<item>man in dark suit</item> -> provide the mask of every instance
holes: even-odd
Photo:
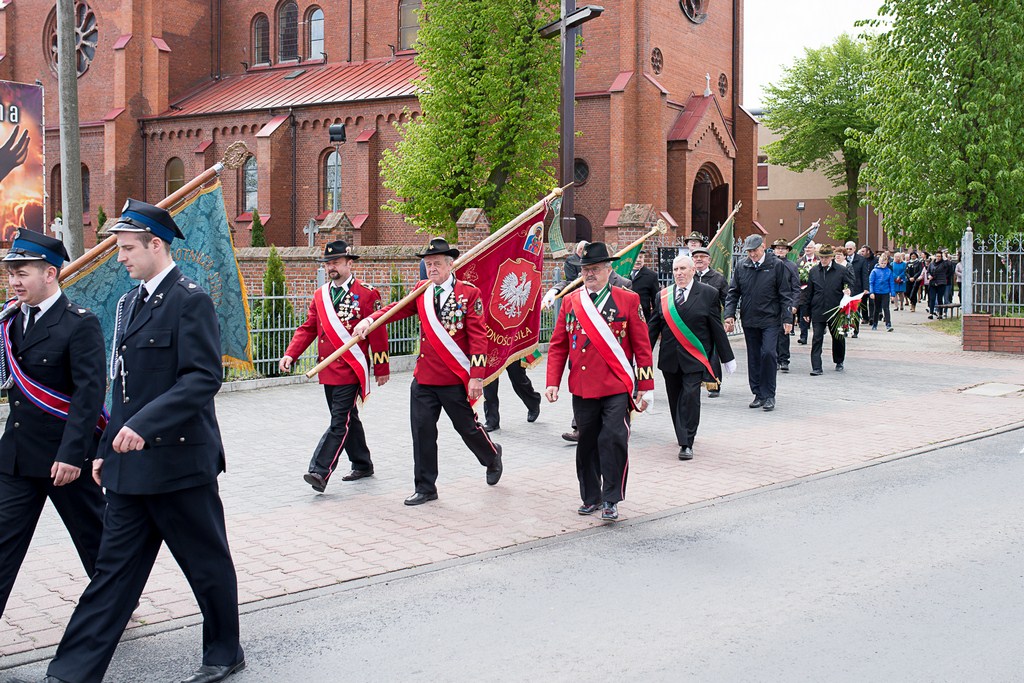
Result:
[[[657,275],[645,265],[645,255],[642,250],[637,256],[630,277],[632,284],[632,290],[640,296],[642,308],[647,318],[651,316],[652,308],[657,302],[658,293],[660,289]]]
[[[535,390],[526,372],[526,368],[521,359],[508,364],[506,372],[514,391],[527,408],[527,422],[534,423],[540,415],[541,394]],[[485,423],[484,428],[488,433],[500,429],[500,406],[499,395],[500,375],[484,387],[484,405]]]
[[[665,289],[648,322],[649,337],[652,347],[657,338],[662,338],[658,366],[664,375],[668,403],[680,450],[678,456],[681,461],[693,459],[693,445],[700,419],[700,390],[702,380],[707,373],[713,375],[709,357],[715,352],[724,361],[727,372],[734,371],[736,364],[722,321],[718,293],[714,288],[694,281],[695,266],[691,257],[680,255],[673,260],[674,284]]]
[[[710,253],[707,247],[702,246],[693,248],[690,255],[694,262],[695,270],[694,281],[714,287],[718,291],[720,307],[723,311],[728,289],[728,282],[724,275],[711,267]],[[711,357],[711,366],[714,374],[705,377],[704,382],[708,389],[708,398],[719,398],[723,380],[721,362],[717,352],[712,352]]]
[[[778,239],[772,245],[774,254],[781,262],[789,274],[791,287],[797,294],[797,304],[799,300],[800,286],[799,277],[799,269],[796,263],[789,260],[789,254],[792,248],[790,244],[784,239]],[[798,306],[795,304],[786,320],[790,322],[790,333],[780,332],[777,345],[778,367],[780,372],[788,373],[791,355],[790,349],[793,324]]]
[[[128,200],[116,225],[119,259],[133,279],[143,281],[118,301],[111,366],[113,373],[111,417],[92,468],[95,480],[107,489],[107,507],[95,576],[83,594],[48,669],[48,680],[100,683],[143,590],[161,545],[165,542],[187,578],[204,617],[202,666],[186,683],[208,683],[223,680],[246,665],[239,640],[236,574],[229,550],[217,478],[226,465],[214,404],[222,376],[219,324],[211,297],[178,269],[171,257],[171,241],[182,233],[167,211],[140,201]],[[143,681],[148,677],[140,671],[133,677]]]
[[[853,276],[848,269],[840,265],[833,263],[834,251],[830,245],[824,244],[818,248],[818,263],[810,269],[806,288],[807,306],[809,314],[804,319],[812,324],[811,375],[816,376],[823,374],[821,357],[823,340],[827,330],[828,313],[839,305],[842,299],[844,288],[854,290]],[[837,371],[843,371],[845,356],[845,336],[840,335],[832,339],[832,358]]]
[[[10,293],[15,296],[4,307],[0,332],[0,384],[6,387],[10,411],[0,443],[0,615],[3,612],[47,498],[51,500],[69,532],[87,574],[93,576],[100,543],[104,502],[101,489],[83,469],[95,454],[104,421],[103,410],[105,358],[104,341],[99,322],[92,313],[70,302],[57,283],[67,253],[61,241],[24,229],[18,231],[5,258]]]

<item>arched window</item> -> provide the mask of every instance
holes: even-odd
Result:
[[[324,27],[324,11],[318,7],[314,7],[307,12],[306,19],[307,33],[308,37],[307,44],[307,59],[313,60],[322,59],[322,54],[325,50]]]
[[[279,8],[277,16],[278,26],[278,61],[296,60],[299,58],[298,47],[298,10],[297,3],[293,1],[284,2]]]
[[[82,164],[81,169],[82,191],[82,201],[83,213],[89,214],[90,210],[90,179],[89,170],[86,165]]]
[[[254,65],[262,65],[270,63],[270,22],[266,15],[258,14],[253,22],[252,49],[252,56],[254,61]]]
[[[413,49],[416,41],[419,27],[419,19],[418,15],[422,6],[421,0],[400,0],[399,5],[399,40],[400,50],[404,50]]]
[[[258,206],[258,168],[257,161],[254,156],[250,156],[245,162],[243,166],[243,212],[251,212],[257,210]]]
[[[340,156],[333,148],[324,158],[322,172],[323,183],[322,206],[322,211],[333,211],[340,210],[341,177]],[[337,203],[335,199],[336,193],[338,198]]]
[[[165,197],[169,196],[185,185],[184,176],[184,165],[181,159],[177,157],[173,157],[167,163],[165,167]]]

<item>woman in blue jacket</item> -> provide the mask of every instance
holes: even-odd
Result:
[[[887,255],[883,252],[879,257],[878,264],[872,269],[869,279],[871,329],[876,331],[879,319],[884,315],[885,324],[888,332],[893,331],[890,315],[890,299],[896,292],[895,278],[892,269],[889,264]]]

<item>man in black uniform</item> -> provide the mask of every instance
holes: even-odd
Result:
[[[828,244],[819,246],[818,252],[819,262],[809,270],[806,290],[808,314],[804,318],[812,324],[811,375],[816,376],[823,374],[821,357],[823,340],[827,330],[827,313],[839,305],[843,297],[844,288],[850,289],[854,287],[854,278],[847,268],[833,262],[834,249]],[[844,366],[846,342],[844,334],[832,338],[832,356],[836,371],[842,371]]]
[[[71,303],[59,287],[58,278],[67,253],[61,241],[25,229],[19,230],[4,261],[8,271],[9,292],[15,296],[4,309],[0,331],[0,381],[7,389],[10,412],[0,444],[0,613],[3,613],[47,497],[51,500],[69,532],[88,576],[93,575],[100,543],[104,502],[101,489],[83,469],[94,456],[106,417],[102,415],[104,391],[104,342],[100,324],[92,313]]]
[[[645,255],[642,250],[637,256],[629,279],[632,283],[632,290],[640,296],[642,308],[646,318],[650,318],[653,306],[657,305],[658,295],[660,288],[657,275],[645,265]]]
[[[791,310],[790,314],[786,319],[790,324],[790,332],[785,333],[780,330],[777,346],[778,368],[780,372],[788,373],[791,355],[790,348],[793,325],[799,302],[800,285],[799,278],[799,269],[796,263],[789,260],[789,254],[792,247],[785,239],[779,239],[772,243],[773,253],[782,263],[790,275],[790,281],[793,291],[797,293],[797,304]]]
[[[117,233],[118,258],[133,279],[143,281],[118,301],[111,365],[113,376],[111,417],[93,465],[93,477],[107,489],[107,507],[95,576],[83,594],[48,669],[48,680],[100,683],[143,589],[161,546],[165,542],[187,578],[204,617],[202,666],[185,683],[209,683],[222,680],[246,665],[239,640],[236,574],[229,550],[216,477],[225,469],[224,453],[213,401],[221,385],[222,369],[218,319],[210,296],[178,269],[171,257],[171,240],[184,237],[167,210],[129,199],[113,232]],[[133,678],[146,681],[144,672]]]
[[[720,311],[720,315],[724,309],[728,286],[728,282],[724,275],[711,267],[710,253],[707,247],[702,246],[691,249],[691,255],[695,268],[694,281],[714,287],[718,291]],[[719,398],[723,379],[721,361],[716,348],[711,355],[711,364],[714,375],[705,377],[704,383],[708,388],[708,398]]]

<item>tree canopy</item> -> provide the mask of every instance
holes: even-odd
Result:
[[[770,162],[800,172],[809,169],[819,170],[843,191],[831,199],[840,216],[839,221],[830,216],[826,221],[834,238],[841,240],[857,237],[858,208],[861,197],[860,174],[867,157],[856,133],[870,133],[875,125],[867,111],[865,98],[871,82],[871,61],[868,43],[843,34],[833,44],[817,49],[809,49],[787,69],[779,82],[766,88],[763,123],[782,137],[764,148]]]
[[[424,231],[456,238],[455,221],[466,208],[485,208],[495,228],[513,218],[556,184],[554,161],[558,155],[559,41],[542,39],[536,30],[557,16],[557,3],[547,0],[425,0],[420,17],[417,62],[423,70],[419,96],[422,115],[399,126],[402,138],[394,150],[385,150],[381,164],[384,184],[398,196],[383,207],[403,216]]]
[[[978,235],[1003,234],[1021,229],[1024,207],[1024,48],[1024,0],[983,0],[967,3],[957,0],[885,0],[879,12],[881,18],[865,24],[881,29],[876,42],[877,74],[868,100],[879,127],[864,140],[871,160],[864,177],[871,186],[871,198],[884,216],[887,231],[904,242],[932,246],[954,246],[969,220]]]

